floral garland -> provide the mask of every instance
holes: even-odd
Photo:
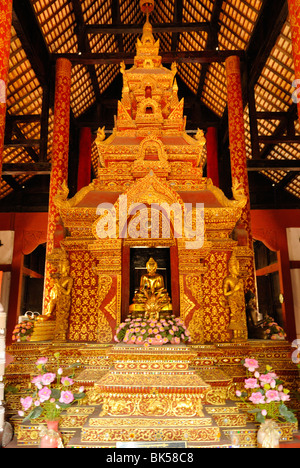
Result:
[[[286,334],[284,330],[276,323],[272,317],[268,316],[267,316],[264,324],[264,328],[266,328],[267,326],[266,333],[266,339],[274,340],[276,341],[285,340],[286,338]]]
[[[115,341],[130,344],[144,345],[146,347],[153,345],[174,344],[186,343],[191,341],[190,334],[182,320],[174,315],[170,315],[157,320],[138,318],[132,318],[130,315],[124,322],[120,324],[116,331]]]
[[[236,391],[236,396],[242,399],[242,401],[252,408],[249,413],[255,414],[256,420],[260,423],[264,423],[268,418],[280,422],[286,421],[292,423],[298,422],[293,412],[288,409],[285,403],[290,401],[289,391],[283,387],[283,383],[272,369],[272,367],[267,365],[265,373],[260,373],[258,370],[260,366],[257,360],[253,359],[245,359],[244,366],[247,370],[247,376],[244,387],[247,392]]]
[[[75,368],[79,366],[79,363],[72,364],[68,369],[72,370],[71,376],[63,376],[63,372],[67,370],[63,369],[59,366],[59,353],[55,353],[54,356],[57,362],[57,369],[56,373],[50,372],[45,367],[49,359],[43,357],[38,359],[36,366],[39,374],[30,381],[35,387],[34,391],[20,400],[23,409],[19,412],[19,416],[24,417],[24,421],[28,421],[40,418],[43,418],[48,421],[52,421],[57,420],[60,416],[61,412],[72,405],[85,397],[84,388],[80,388],[78,394],[72,391],[74,372]]]
[[[12,340],[17,342],[24,341],[30,341],[32,333],[33,333],[34,326],[33,322],[29,321],[22,322],[21,324],[17,324],[14,329],[12,335]]]

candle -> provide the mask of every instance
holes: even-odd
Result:
[[[6,327],[6,313],[0,309],[0,329],[5,329]]]
[[[5,409],[2,407],[0,407],[0,430],[3,429],[4,425],[4,417]]]
[[[0,355],[1,353],[1,352],[5,352],[5,336],[0,334]]]
[[[0,376],[4,375],[5,371],[5,361],[4,359],[0,359]]]
[[[2,382],[0,382],[0,401],[3,401],[4,399],[4,383]]]

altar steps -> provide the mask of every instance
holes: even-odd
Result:
[[[12,347],[11,352],[14,356],[14,361],[6,370],[6,382],[19,387],[19,393],[7,394],[7,419],[14,424],[15,436],[8,448],[39,447],[39,422],[23,424],[16,414],[20,406],[20,396],[24,396],[24,390],[35,373],[35,362],[39,356],[52,356],[59,351],[62,366],[67,366],[78,360],[82,365],[77,374],[78,385],[83,385],[91,397],[99,398],[99,402],[91,400],[82,406],[69,408],[62,416],[60,427],[65,448],[77,448],[116,447],[119,442],[156,444],[179,441],[185,442],[188,448],[243,447],[257,447],[256,438],[258,427],[250,418],[244,406],[235,396],[235,390],[242,387],[245,376],[245,370],[241,362],[245,357],[255,357],[263,364],[272,364],[292,392],[299,387],[298,370],[291,360],[291,349],[288,343],[250,342],[239,345],[200,345],[184,348],[177,347],[146,350],[136,347],[59,344],[22,344]],[[283,446],[300,442],[294,437],[298,430],[297,425],[281,425]],[[149,413],[149,405],[153,400],[169,404],[167,414],[160,414],[164,405],[157,407],[157,414]],[[187,404],[185,415],[180,402],[202,403],[196,413],[192,415]],[[291,405],[300,413],[299,402],[295,398]],[[113,405],[111,400],[123,402],[123,406]]]

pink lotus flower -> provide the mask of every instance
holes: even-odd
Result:
[[[252,389],[259,388],[259,386],[257,380],[258,379],[250,378],[245,380],[245,388],[248,389]]]
[[[21,398],[20,401],[22,406],[25,411],[27,411],[32,405],[33,401],[32,397],[29,396],[25,398]]]
[[[260,381],[264,383],[265,384],[269,384],[269,385],[277,379],[277,375],[274,373],[267,373],[269,374],[264,374],[259,376]]]
[[[61,394],[61,396],[59,400],[60,403],[70,404],[71,403],[74,401],[74,396],[72,392],[68,391],[62,391]]]
[[[39,375],[35,377],[31,380],[31,383],[35,384],[36,386],[40,386],[42,379],[43,376],[41,375]]]
[[[47,373],[43,375],[42,374],[42,378],[41,381],[43,385],[48,385],[52,383],[56,378],[56,374],[52,373]]]
[[[265,397],[259,392],[254,392],[249,399],[253,404],[264,404],[265,402]]]
[[[44,365],[48,362],[48,358],[44,357],[41,358],[40,357],[36,363],[37,367],[39,365]]]
[[[39,391],[38,393],[40,400],[42,403],[50,399],[51,394],[51,390],[47,387],[45,387],[40,390]]]
[[[62,377],[61,381],[64,386],[70,386],[74,384],[74,380],[70,379],[72,378],[66,377]]]
[[[259,366],[258,361],[254,359],[245,359],[245,363],[244,365],[250,372],[254,372]]]
[[[290,401],[290,396],[287,394],[283,392],[279,392],[279,396],[281,401],[285,402]]]
[[[274,401],[280,401],[280,399],[279,392],[275,390],[269,390],[266,392],[267,402],[268,403],[270,403]]]

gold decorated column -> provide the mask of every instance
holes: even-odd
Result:
[[[250,197],[247,164],[247,159],[245,138],[244,113],[242,93],[241,74],[240,60],[238,56],[231,56],[225,61],[227,81],[228,113],[231,169],[232,181],[233,184],[238,183],[244,191],[247,198],[247,205],[242,209],[241,222],[242,227],[246,230],[248,239],[247,245],[253,252],[253,242],[251,228]],[[255,283],[254,260],[252,254],[249,262],[246,289],[250,289],[254,292],[256,289]]]
[[[1,0],[0,11],[0,188],[1,186],[1,181],[3,158],[3,149],[5,130],[6,104],[6,93],[8,77],[9,63],[12,16],[12,0]]]
[[[292,41],[292,46],[294,63],[295,73],[295,79],[300,81],[300,0],[288,0],[289,13],[291,29]],[[300,97],[298,92],[296,101],[298,106],[298,115],[300,121]],[[298,86],[296,88],[300,89]]]
[[[236,179],[241,184],[248,201],[246,206],[243,211],[242,217],[242,221],[248,233],[250,242],[252,238],[251,231],[250,200],[249,185],[248,179],[247,162],[245,138],[244,115],[241,79],[240,64],[240,60],[238,56],[231,56],[226,61],[227,88],[228,104],[228,117],[229,133],[230,149],[231,171],[233,184]]]
[[[58,192],[61,188],[64,181],[68,180],[69,141],[70,121],[70,104],[71,82],[71,71],[72,67],[70,61],[63,59],[58,59],[56,66],[55,100],[54,115],[53,141],[52,148],[52,157],[51,161],[52,165],[49,194],[49,212],[48,223],[47,246],[47,255],[51,254],[54,247],[60,247],[55,245],[55,234],[60,223],[60,216],[59,211],[55,204],[55,198]],[[46,261],[44,300],[44,314],[49,300],[49,294],[51,286],[51,272],[52,268],[50,264]]]

